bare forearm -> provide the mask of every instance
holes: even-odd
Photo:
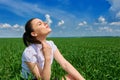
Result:
[[[79,75],[81,74],[68,62],[66,62],[64,68],[64,70],[70,74],[71,76],[75,78],[75,80],[86,80],[81,76],[83,75]]]
[[[50,80],[51,72],[51,67],[50,60],[49,59],[45,59],[45,62],[44,67],[42,73],[42,79],[45,80]]]
[[[50,45],[45,41],[43,41],[45,40],[41,41],[42,45],[43,48],[42,48],[45,60],[44,65],[44,67],[42,73],[42,79],[45,80],[50,80],[51,72],[51,57],[52,49]]]

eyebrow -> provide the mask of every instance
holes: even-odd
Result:
[[[40,21],[36,22],[36,25],[40,24],[38,23],[43,24],[41,23],[43,22]]]
[[[43,23],[40,21],[36,22],[39,23]]]

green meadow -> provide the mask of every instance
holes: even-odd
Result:
[[[105,37],[102,38],[100,37],[96,38],[48,38],[48,40],[53,40],[62,54],[77,70],[83,75],[86,80],[120,80],[120,38],[118,37],[113,37],[109,38]],[[0,80],[20,80],[21,76],[21,59],[22,53],[25,47],[23,43],[21,38],[0,38]],[[67,74],[60,66],[54,59],[54,61],[52,65],[52,71],[51,80],[52,80],[56,77],[60,79],[63,75]]]

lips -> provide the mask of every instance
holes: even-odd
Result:
[[[46,28],[49,28],[49,26],[46,26]]]

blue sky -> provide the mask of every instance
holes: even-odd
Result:
[[[0,37],[22,37],[23,31],[24,33],[24,26],[27,20],[28,20],[35,17],[42,19],[43,21],[48,20],[49,23],[50,21],[50,26],[52,29],[52,31],[49,37],[74,37],[79,36],[77,37],[88,36],[120,36],[120,4],[119,6],[120,0],[0,0]]]

